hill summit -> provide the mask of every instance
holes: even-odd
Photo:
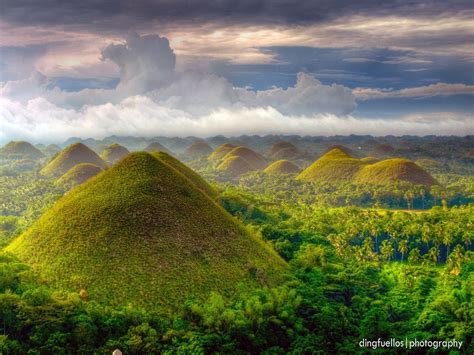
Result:
[[[211,161],[219,161],[228,153],[233,150],[237,146],[228,143],[224,143],[218,147],[209,155],[208,160]]]
[[[301,170],[298,166],[291,162],[287,160],[278,160],[267,167],[264,171],[265,173],[270,174],[292,174],[297,173]]]
[[[77,164],[86,163],[93,164],[103,169],[107,167],[105,162],[93,151],[82,143],[74,143],[63,150],[43,168],[40,172],[42,175],[51,176],[61,176]]]
[[[274,143],[269,151],[268,150],[267,156],[274,160],[280,160],[284,159],[287,160],[298,159],[303,155],[297,147],[293,144],[289,142],[283,141],[279,141]]]
[[[306,181],[335,182],[333,181],[350,181],[354,176],[365,164],[365,163],[358,159],[353,157],[341,148],[337,147],[329,151],[300,173],[296,178]]]
[[[171,151],[160,143],[156,141],[151,143],[143,150],[146,152],[152,153],[153,152],[164,152],[171,155],[173,154]]]
[[[170,309],[177,309],[189,297],[204,299],[212,291],[218,291],[229,295],[239,286],[276,285],[282,278],[287,265],[267,244],[251,235],[233,218],[204,193],[185,175],[160,158],[144,152],[130,154],[114,166],[74,189],[62,198],[29,229],[15,240],[7,249],[38,270],[45,279],[60,289],[75,290],[86,290],[90,299],[112,305],[137,305],[150,308],[160,305]]]
[[[123,158],[130,153],[128,149],[119,144],[115,143],[113,143],[105,148],[102,152],[100,156],[102,159],[109,163],[113,164],[119,160]]]
[[[390,184],[396,182],[405,182],[417,185],[419,184],[429,186],[437,183],[435,179],[427,172],[422,168],[413,162],[405,159],[397,158],[378,161],[372,158],[364,159],[358,159],[351,156],[339,148],[335,148],[325,154],[296,177],[304,181],[333,182],[338,182],[342,181],[363,184]]]
[[[24,141],[11,141],[0,149],[0,156],[3,158],[15,160],[28,159],[40,159],[46,156],[38,149],[28,142]]]
[[[195,142],[189,147],[185,150],[183,155],[187,158],[186,159],[192,160],[197,159],[204,156],[207,156],[213,152],[212,148],[203,140],[198,140]]]
[[[354,179],[355,183],[388,184],[398,181],[402,181],[418,185],[432,186],[438,182],[427,172],[422,168],[413,162],[405,159],[397,158],[385,160],[372,164],[366,166],[357,173]]]
[[[96,165],[88,163],[82,163],[76,165],[69,170],[57,180],[57,184],[68,186],[72,187],[83,183],[101,172],[103,169]]]

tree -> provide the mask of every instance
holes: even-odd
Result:
[[[381,251],[382,255],[385,260],[390,261],[392,254],[393,256],[394,250],[393,245],[387,240],[383,240],[381,246]]]
[[[404,256],[404,255],[408,250],[408,243],[406,239],[403,239],[399,241],[398,246],[398,250],[401,254],[401,262],[403,262]]]
[[[411,264],[418,264],[421,260],[421,256],[420,252],[418,248],[413,248],[410,252],[408,258],[408,262]]]
[[[437,263],[439,254],[439,250],[438,247],[434,246],[428,252],[428,258],[435,264]]]

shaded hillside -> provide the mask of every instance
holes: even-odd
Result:
[[[301,170],[298,166],[291,162],[287,160],[278,160],[270,165],[265,169],[264,170],[265,173],[270,174],[292,174],[297,173]]]
[[[241,175],[245,174],[251,171],[255,170],[248,162],[247,160],[241,157],[237,156],[232,156],[225,159],[217,166],[217,170],[223,172],[227,175],[233,177],[237,177]]]
[[[96,177],[77,187],[62,198],[28,230],[14,241],[6,250],[15,254],[22,260],[31,264],[45,279],[58,288],[63,289],[87,292],[89,299],[112,305],[138,305],[151,308],[161,305],[177,309],[189,296],[204,300],[213,290],[227,295],[240,286],[274,285],[282,279],[286,266],[285,262],[267,245],[247,233],[243,227],[190,181],[165,162],[147,153],[131,153],[117,164]]]
[[[429,186],[436,184],[436,180],[427,172],[413,162],[405,159],[396,158],[394,159],[389,159],[381,161],[377,163],[366,166],[356,174],[354,180],[356,183],[379,184],[388,184],[399,181],[403,181],[417,185],[424,185]]]
[[[199,140],[195,142],[184,151],[183,156],[187,159],[192,160],[197,159],[201,157],[207,156],[213,152],[212,148],[206,142],[202,140]]]
[[[61,151],[61,149],[58,145],[54,144],[51,144],[42,149],[43,153],[50,157],[52,157],[57,154]]]
[[[76,143],[69,146],[62,151],[43,168],[40,173],[47,176],[61,176],[77,164],[88,163],[96,165],[103,169],[106,169],[106,163],[93,151],[82,143]]]
[[[56,183],[62,185],[70,187],[82,184],[86,181],[100,173],[103,169],[96,165],[88,163],[82,163],[76,165],[68,171],[56,181]]]
[[[239,146],[233,149],[224,156],[224,160],[231,157],[239,157],[245,159],[252,169],[253,170],[260,170],[265,168],[268,164],[264,157],[251,149],[244,147]]]
[[[304,170],[297,176],[297,179],[308,181],[332,182],[341,181],[350,181],[361,168],[365,166],[365,163],[360,160],[349,155],[339,148],[335,148],[325,154]]]
[[[32,145],[28,142],[24,141],[11,141],[0,149],[0,158],[16,160],[27,159],[40,159],[46,156],[38,149]]]
[[[152,153],[153,152],[165,152],[165,153],[173,155],[173,153],[167,148],[160,143],[158,142],[153,142],[146,146],[147,147],[143,150],[146,152]]]
[[[292,160],[300,158],[303,154],[296,146],[289,142],[284,141],[280,141],[273,144],[270,150],[268,151],[267,156],[273,160],[279,160],[283,159],[288,160]]]
[[[227,154],[235,148],[236,148],[236,146],[228,143],[225,143],[216,148],[209,156],[208,159],[209,161],[213,161],[215,162],[221,160]]]
[[[123,158],[130,153],[128,149],[119,144],[115,143],[113,143],[105,148],[102,152],[100,156],[101,158],[107,162],[112,164]]]

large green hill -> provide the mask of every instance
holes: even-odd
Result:
[[[62,198],[28,230],[14,241],[7,249],[15,254],[22,260],[31,264],[49,282],[61,289],[80,291],[84,289],[92,300],[113,305],[138,305],[150,308],[160,305],[172,308],[178,307],[187,297],[206,298],[212,290],[230,295],[238,286],[273,285],[282,280],[287,265],[268,245],[250,234],[235,220],[203,192],[188,178],[159,157],[142,152],[130,154],[116,165],[76,188]]]
[[[266,173],[271,175],[272,174],[292,174],[297,173],[301,170],[298,166],[291,162],[287,160],[278,160],[267,167],[264,171]]]
[[[7,159],[38,159],[46,156],[38,149],[28,142],[24,141],[11,141],[0,149],[0,157]]]
[[[304,170],[296,178],[306,181],[332,182],[339,181],[350,181],[354,176],[365,164],[365,163],[358,159],[351,156],[340,148],[334,148],[325,154]]]
[[[82,163],[76,165],[69,170],[57,180],[57,184],[71,187],[77,185],[81,184],[100,173],[103,169],[96,165],[88,163]]]
[[[357,183],[382,184],[389,184],[398,181],[402,181],[418,185],[423,185],[430,186],[437,183],[433,177],[422,168],[413,162],[405,159],[397,158],[385,160],[372,164],[366,166],[355,175],[354,180]]]
[[[96,165],[105,170],[107,164],[93,151],[82,143],[76,143],[67,147],[62,151],[41,170],[41,174],[48,176],[61,176],[77,164],[87,163]]]
[[[213,162],[219,161],[228,153],[233,150],[237,146],[228,143],[224,143],[218,147],[209,155],[208,160],[211,161],[215,161]]]

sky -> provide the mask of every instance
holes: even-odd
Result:
[[[206,0],[86,0],[70,2],[59,0],[0,0],[0,143],[13,139],[24,139],[36,142],[62,141],[71,136],[102,138],[111,135],[158,136],[199,136],[255,134],[345,135],[351,134],[392,135],[474,135],[474,6],[472,1],[445,1],[299,0]]]

